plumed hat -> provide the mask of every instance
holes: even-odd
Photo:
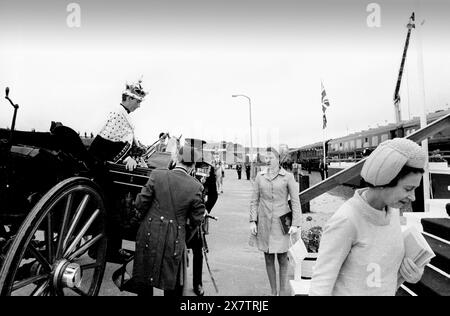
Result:
[[[389,184],[399,173],[405,165],[416,168],[424,168],[427,158],[425,152],[419,145],[412,141],[404,138],[395,138],[381,143],[370,155],[365,162],[361,172],[361,175],[364,180],[374,186],[381,186]]]
[[[126,83],[126,87],[123,93],[123,95],[126,95],[136,99],[142,102],[148,93],[143,90],[142,83],[142,79],[141,79],[136,83],[130,84]]]

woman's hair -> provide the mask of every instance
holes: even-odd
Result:
[[[276,151],[273,147],[269,147],[268,146],[267,151],[269,154],[270,152],[274,154],[277,159],[280,160],[280,155],[277,150]]]
[[[389,184],[383,185],[375,186],[370,183],[363,180],[363,184],[368,187],[374,188],[379,187],[395,187],[401,179],[405,177],[411,173],[419,173],[423,174],[425,172],[423,168],[418,168],[412,167],[405,165],[395,177],[391,182],[387,183]]]

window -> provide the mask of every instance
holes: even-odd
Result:
[[[383,134],[381,137],[381,142],[383,142],[387,140],[388,140],[388,134]]]
[[[364,142],[364,147],[369,147],[369,141],[368,137],[365,137]]]
[[[356,142],[356,148],[361,148],[362,146],[362,139],[357,139]]]
[[[372,139],[372,146],[378,146],[378,136],[373,136]]]
[[[350,143],[350,149],[355,149],[355,140],[352,140]]]

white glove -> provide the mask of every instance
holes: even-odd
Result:
[[[405,279],[406,282],[414,284],[415,283],[419,282],[422,276],[424,271],[424,267],[420,268],[412,261],[413,260],[405,256],[402,263],[400,268],[400,272],[401,276]]]
[[[137,163],[133,158],[129,157],[125,160],[126,164],[126,169],[130,171],[132,171],[137,167]]]
[[[288,234],[295,234],[301,232],[301,228],[296,226],[291,226],[288,232]]]
[[[250,230],[251,234],[256,235],[257,233],[257,227],[256,222],[251,222],[250,225]]]

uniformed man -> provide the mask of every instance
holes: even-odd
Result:
[[[238,176],[239,181],[241,178],[242,171],[242,167],[241,163],[237,163],[236,168]]]

